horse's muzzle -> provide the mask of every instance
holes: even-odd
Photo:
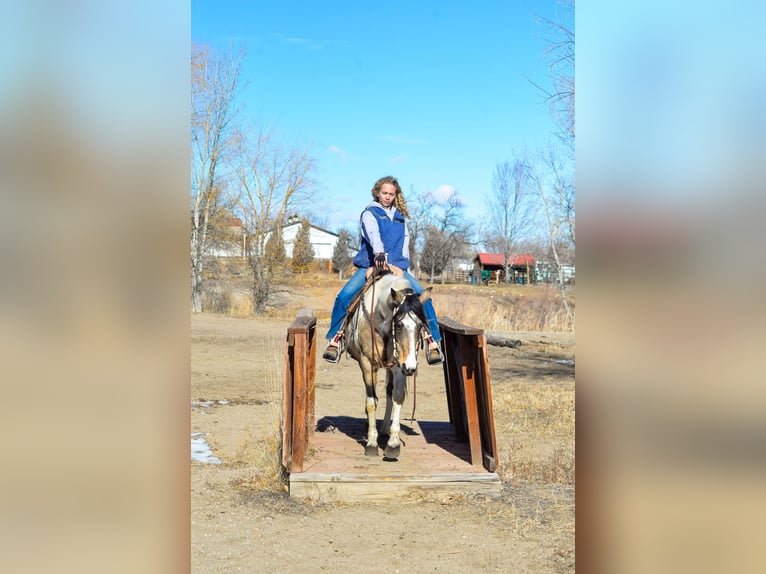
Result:
[[[410,368],[405,365],[401,364],[403,365],[400,365],[400,369],[405,376],[411,376],[415,373],[416,369],[414,368]]]

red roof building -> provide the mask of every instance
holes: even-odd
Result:
[[[490,267],[504,267],[505,263],[503,254],[489,253],[479,253],[474,261],[478,260],[479,265]],[[526,254],[510,254],[510,263],[512,267],[533,267],[535,264],[535,259],[532,255]]]
[[[488,271],[491,275],[491,280],[498,281],[505,281],[505,262],[503,254],[491,253],[478,253],[474,260],[474,265],[473,272],[476,277],[480,277],[486,281]],[[530,279],[534,277],[534,270],[536,262],[534,256],[527,254],[511,254],[509,260],[511,268],[512,282],[529,283]]]

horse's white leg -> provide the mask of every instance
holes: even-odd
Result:
[[[394,382],[391,396],[393,404],[392,408],[389,437],[384,454],[386,458],[395,459],[399,458],[401,442],[399,437],[400,431],[400,415],[406,388],[406,378],[397,367],[394,377]]]
[[[370,397],[368,396],[366,400],[366,412],[368,420],[368,427],[367,442],[365,448],[365,454],[369,456],[378,456],[377,445],[377,441],[378,435],[376,427],[376,411],[377,401],[375,397]]]
[[[362,367],[364,381],[366,390],[366,400],[365,409],[368,421],[368,427],[367,442],[365,446],[365,455],[370,456],[378,456],[377,440],[378,436],[376,425],[376,415],[377,399],[375,391],[376,373],[368,364],[367,368]]]

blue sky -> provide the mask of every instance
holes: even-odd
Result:
[[[376,178],[390,174],[397,177],[406,193],[455,188],[466,203],[466,216],[479,221],[484,212],[484,196],[491,192],[492,173],[497,162],[512,158],[514,150],[541,146],[552,137],[554,125],[540,93],[527,78],[548,86],[548,64],[544,56],[548,31],[537,19],[560,20],[566,13],[556,2],[464,1],[412,1],[242,2],[192,0],[192,41],[220,48],[244,44],[248,50],[242,68],[246,86],[240,97],[246,116],[273,125],[283,140],[310,145],[317,160],[317,201],[327,208],[316,210],[326,216],[331,229],[356,226],[359,214],[370,198],[369,191]],[[562,22],[572,29],[572,20]]]

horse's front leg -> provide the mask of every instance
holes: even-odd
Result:
[[[397,459],[399,456],[401,443],[400,436],[400,415],[402,406],[406,392],[406,377],[397,365],[390,369],[387,379],[387,388],[386,422],[388,421],[390,409],[390,417],[389,436],[384,453],[384,456],[389,459]]]
[[[365,455],[370,456],[378,456],[376,417],[377,398],[375,389],[376,383],[376,371],[372,366],[368,360],[360,362],[366,393],[366,400],[365,409],[368,421],[368,426],[367,441],[365,447]]]
[[[386,369],[386,399],[385,412],[381,430],[381,434],[384,436],[390,436],[390,432],[392,408],[393,405],[392,396],[394,380],[391,368]]]

